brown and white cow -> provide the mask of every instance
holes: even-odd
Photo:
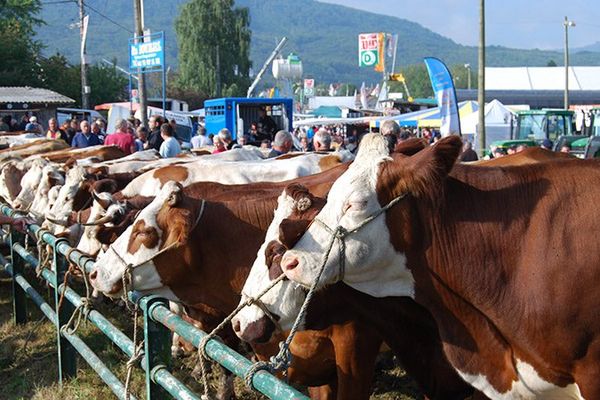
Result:
[[[353,365],[353,361],[360,360],[359,368],[346,368],[354,372],[338,375],[338,385],[342,382],[342,392],[338,392],[338,399],[353,398],[366,400],[371,392],[371,382],[379,349],[378,343],[385,341],[395,353],[411,377],[416,380],[423,392],[431,399],[463,399],[473,393],[472,388],[461,379],[447,361],[443,353],[437,328],[430,314],[409,298],[377,299],[359,292],[341,283],[320,291],[310,304],[302,328],[291,344],[292,352],[302,359],[307,348],[306,339],[317,334],[323,342],[326,337],[331,343],[336,359],[345,357],[349,365]],[[281,274],[280,260],[287,246],[291,247],[324,205],[324,199],[313,196],[307,189],[297,185],[291,185],[280,195],[274,218],[267,232],[265,241],[261,247],[242,291],[242,302],[246,302],[249,296],[257,296]],[[267,341],[273,344],[285,339],[272,323],[272,316],[276,316],[279,329],[289,333],[307,293],[293,282],[285,280],[279,283],[260,299],[261,306],[253,305],[245,308],[232,319],[232,325],[238,337],[256,347]],[[359,333],[360,340],[350,343],[346,336],[353,337]],[[354,324],[351,333],[345,324]],[[269,310],[270,316],[265,314],[265,309]]]
[[[326,154],[308,154],[290,159],[278,160],[274,159],[231,162],[214,159],[210,156],[203,156],[196,162],[166,167],[147,172],[134,180],[122,191],[124,197],[132,197],[137,195],[146,196],[156,196],[164,184],[169,181],[177,181],[185,187],[196,182],[208,181],[226,184],[238,184],[254,182],[278,182],[318,173],[344,162],[349,161],[354,157],[350,152]]]
[[[308,286],[314,282],[324,249],[331,236],[325,226],[352,229],[395,199],[400,199],[396,204],[345,239],[345,268],[341,277],[339,244],[335,244],[317,287],[323,287],[340,279],[360,291],[376,297],[405,296],[413,298],[431,312],[438,326],[447,358],[464,379],[493,399],[531,398],[590,399],[600,398],[600,383],[597,378],[600,361],[600,321],[595,317],[600,298],[595,289],[600,283],[600,275],[595,263],[600,255],[600,248],[593,235],[597,213],[594,202],[599,190],[595,184],[600,178],[600,165],[593,159],[510,167],[487,168],[484,175],[478,167],[457,165],[449,176],[461,148],[460,138],[444,138],[434,146],[410,158],[392,159],[388,155],[383,138],[371,135],[350,169],[336,181],[329,194],[327,203],[295,247],[284,254],[280,265],[289,278]]]
[[[212,329],[235,307],[250,264],[263,240],[265,230],[271,219],[276,199],[282,188],[282,184],[266,183],[236,186],[223,193],[223,201],[208,201],[200,220],[196,223],[201,202],[181,194],[189,192],[189,188],[183,189],[173,182],[169,182],[146,209],[142,210],[133,225],[111,245],[111,249],[99,256],[94,270],[90,276],[95,287],[110,295],[119,295],[121,291],[120,282],[125,266],[119,261],[121,256],[128,263],[144,263],[133,270],[133,287],[141,292],[161,294],[172,300],[178,300],[187,305],[191,316],[202,323],[203,329]],[[342,173],[346,166],[342,166],[324,173],[323,181],[311,186],[322,193],[320,186],[328,188],[333,180]],[[258,197],[248,195],[249,186],[254,186]],[[225,331],[225,339],[234,337],[231,331]],[[303,181],[307,183],[316,177],[304,177]],[[158,254],[160,249],[170,248],[166,253]]]
[[[102,146],[94,146],[83,148],[71,148],[55,151],[48,152],[43,154],[43,157],[49,161],[59,163],[64,162],[70,159],[74,159],[78,160],[87,158],[94,157],[101,161],[116,159],[124,157],[125,153],[121,149],[116,146]]]

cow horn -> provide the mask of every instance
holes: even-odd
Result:
[[[45,219],[54,224],[62,226],[69,226],[67,220],[60,220],[54,219],[50,217],[46,217]]]
[[[112,203],[108,200],[101,199],[94,189],[92,192],[92,196],[95,201],[98,202],[101,207],[105,210],[109,209],[108,208],[111,204]]]
[[[104,225],[105,223],[112,222],[114,216],[108,215],[105,216],[95,221],[91,222],[82,223],[79,225],[86,226],[93,226]]]

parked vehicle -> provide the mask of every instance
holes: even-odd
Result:
[[[258,121],[259,117],[259,109],[264,108],[267,115],[271,117],[275,122],[278,130],[283,129],[291,131],[293,118],[293,99],[289,98],[220,98],[205,101],[205,127],[209,134],[216,134],[223,128],[227,128],[232,134],[234,141],[239,136],[248,132],[251,124]]]

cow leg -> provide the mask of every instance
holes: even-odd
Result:
[[[219,379],[219,388],[216,396],[218,400],[232,400],[236,398],[235,394],[234,385],[234,380],[235,376],[231,372],[227,370],[222,366],[218,365],[219,370],[220,368]]]
[[[369,399],[371,391],[376,359],[381,345],[382,340],[373,329],[362,325],[358,327],[356,322],[349,322],[343,325],[336,325],[332,334],[337,368],[337,400],[356,399]]]
[[[173,331],[172,337],[171,354],[173,359],[181,358],[184,355],[184,351],[180,343],[181,342],[179,334]],[[183,316],[183,310],[184,312],[183,306],[177,303],[169,301],[169,307],[172,312],[181,317]]]
[[[325,385],[317,387],[309,387],[308,389],[309,395],[312,400],[335,400],[337,391],[336,385],[337,386],[336,382],[334,382],[330,385]]]

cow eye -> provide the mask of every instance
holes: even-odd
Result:
[[[353,212],[357,212],[364,211],[366,208],[368,203],[367,200],[352,200],[347,202],[344,208],[344,212],[348,211]]]

